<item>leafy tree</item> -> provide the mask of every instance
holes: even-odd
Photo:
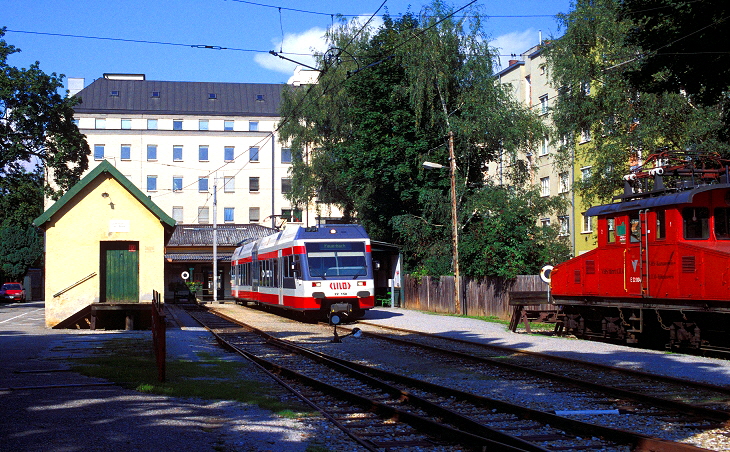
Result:
[[[48,75],[41,71],[37,62],[26,69],[19,69],[8,64],[8,57],[20,50],[0,39],[0,272],[4,278],[18,279],[24,275],[29,267],[38,261],[42,253],[41,235],[31,226],[32,220],[42,213],[44,192],[54,198],[60,197],[62,193],[78,181],[83,171],[87,169],[89,149],[84,137],[73,122],[73,107],[77,100],[64,97],[57,92],[63,85],[63,76]],[[55,180],[55,188],[47,183],[51,177]],[[0,30],[0,38],[5,35],[4,28]],[[44,178],[44,169],[48,173],[49,179]]]
[[[320,75],[317,85],[295,88],[285,93],[282,108],[281,140],[290,142],[301,158],[292,166],[293,190],[289,198],[302,205],[316,199],[338,205],[347,217],[357,217],[373,238],[402,244],[408,268],[435,275],[448,274],[451,270],[450,186],[448,172],[428,173],[421,166],[425,160],[448,163],[451,135],[457,169],[456,177],[462,241],[470,244],[469,234],[482,234],[478,226],[486,217],[472,213],[489,211],[491,187],[485,184],[485,166],[504,152],[514,152],[534,145],[532,138],[542,136],[544,129],[537,117],[521,107],[494,81],[493,56],[477,14],[460,14],[458,21],[444,3],[436,1],[419,16],[409,13],[396,20],[387,16],[381,28],[371,32],[354,22],[344,24],[329,33],[330,47],[319,61]],[[478,262],[466,265],[470,274],[486,274],[486,263],[480,257]],[[527,223],[537,219],[536,211],[528,211]],[[532,242],[532,247],[542,247],[544,243]]]
[[[570,13],[559,16],[559,21],[565,32],[563,36],[551,42],[546,53],[551,79],[559,94],[553,113],[556,141],[563,143],[559,150],[563,164],[570,165],[576,160],[592,167],[591,178],[578,188],[585,197],[585,201],[606,201],[614,194],[632,159],[645,157],[661,147],[702,152],[724,152],[729,148],[722,138],[723,125],[721,109],[716,106],[695,105],[690,98],[678,90],[649,92],[632,82],[637,71],[642,71],[641,63],[644,50],[628,37],[637,25],[629,16],[620,14],[620,0],[578,0]],[[578,144],[581,137],[591,139],[589,144]]]
[[[722,0],[685,1],[675,0],[621,0],[619,13],[635,25],[629,30],[628,42],[642,48],[638,69],[630,73],[632,83],[645,91],[654,93],[683,91],[695,104],[714,105],[724,100],[730,85],[730,60],[726,57],[727,51],[725,41],[730,23],[730,3]]]
[[[4,274],[5,278],[10,280],[17,281],[21,279],[26,273],[29,267],[37,262],[42,252],[43,245],[41,237],[36,229],[31,226],[22,227],[1,225],[0,228],[0,272]]]
[[[73,121],[73,107],[79,100],[60,95],[57,90],[63,87],[63,76],[44,74],[37,61],[27,69],[19,69],[8,64],[8,57],[20,50],[0,39],[0,151],[0,177],[26,172],[26,168],[36,166],[42,167],[52,175],[57,187],[46,184],[45,191],[56,199],[80,179],[81,175],[88,167],[89,146]],[[0,30],[0,38],[5,35],[4,28]]]

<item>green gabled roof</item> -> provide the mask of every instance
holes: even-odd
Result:
[[[161,209],[138,188],[132,183],[111,164],[107,161],[103,161],[95,168],[70,189],[57,201],[41,215],[32,222],[35,226],[40,227],[51,219],[51,217],[78,194],[84,188],[103,173],[107,173],[115,179],[124,187],[142,204],[147,208],[164,224],[174,228],[176,221],[169,216]]]

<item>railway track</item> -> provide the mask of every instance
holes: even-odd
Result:
[[[650,405],[725,424],[730,425],[730,388],[622,368],[564,358],[557,356],[468,341],[403,329],[393,328],[361,322],[371,328],[363,333],[387,341],[421,347],[427,350],[459,356],[465,359],[541,377],[553,379],[574,386],[602,392],[633,403]],[[637,408],[626,405],[626,409]]]
[[[702,449],[686,444],[663,440],[633,432],[587,423],[523,406],[493,399],[378,368],[335,357],[254,331],[234,319],[215,316],[208,312],[194,312],[193,316],[215,334],[227,346],[248,357],[282,378],[298,395],[337,422],[344,431],[368,450],[409,450],[415,447],[441,448],[445,450],[481,450],[486,447],[490,450],[611,450],[697,451]]]

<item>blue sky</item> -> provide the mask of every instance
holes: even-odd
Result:
[[[4,39],[23,51],[10,57],[9,64],[23,68],[39,60],[42,70],[85,79],[87,84],[107,73],[143,73],[150,80],[269,83],[285,83],[292,74],[295,65],[268,54],[269,50],[282,51],[291,59],[312,64],[305,54],[311,54],[311,48],[323,49],[323,33],[332,24],[332,15],[361,16],[367,18],[381,6],[384,0],[336,1],[268,0],[124,0],[120,1],[60,0],[0,0],[0,26],[8,29]],[[554,15],[569,10],[570,0],[477,0],[484,14],[491,16],[483,22],[492,42],[505,55],[518,54],[538,43],[540,30],[544,39],[560,34]],[[379,13],[399,14],[407,11],[418,12],[429,0],[387,0]],[[200,45],[229,48],[220,50],[191,47]],[[451,3],[456,8],[466,5],[470,0]],[[93,39],[58,35],[87,36]]]

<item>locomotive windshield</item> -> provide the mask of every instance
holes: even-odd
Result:
[[[365,254],[365,244],[362,242],[318,242],[314,243],[306,243],[307,258],[310,276],[314,277],[331,278],[352,277],[353,279],[359,276],[367,276],[367,270]]]

